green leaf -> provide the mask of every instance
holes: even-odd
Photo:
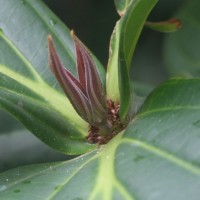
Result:
[[[120,100],[120,114],[122,118],[125,118],[129,110],[131,102],[131,88],[130,77],[129,73],[133,54],[135,48],[139,37],[145,22],[150,12],[155,5],[158,0],[148,0],[150,1],[142,0],[132,1],[127,8],[125,13],[122,17],[117,23],[111,38],[110,47],[110,56],[108,64],[107,87],[107,93],[108,97],[114,101],[119,102]]]
[[[172,75],[196,76],[200,76],[200,58],[199,54],[200,48],[200,12],[199,14],[200,0],[194,0],[192,1],[186,1],[185,5],[180,9],[178,13],[176,13],[176,17],[180,19],[184,23],[181,29],[175,33],[171,34],[166,37],[164,49],[165,62],[167,67]]]
[[[199,200],[200,192],[200,164],[199,160],[200,154],[200,90],[200,79],[172,79],[161,85],[149,95],[140,111],[135,117],[124,133],[120,133],[107,144],[94,151],[67,162],[44,164],[23,167],[2,173],[0,176],[0,194],[1,200],[46,199],[44,200],[77,199],[83,199],[87,200],[100,199],[109,200],[113,199],[136,200],[144,200],[148,199],[159,200]]]
[[[0,103],[0,107],[14,115],[16,119],[23,123],[27,128],[43,141],[52,147],[65,153],[72,154],[79,154],[88,151],[96,147],[87,143],[85,139],[88,129],[88,124],[80,118],[58,85],[48,65],[47,35],[51,34],[54,39],[58,53],[64,65],[76,76],[76,59],[74,45],[70,35],[69,31],[60,21],[41,1],[23,0],[1,0],[0,15]],[[105,73],[100,63],[96,60],[102,78],[105,79]]]
[[[12,117],[7,113],[2,111],[1,109],[0,112],[0,120],[1,124],[0,129],[0,135],[3,134],[9,134],[10,131],[22,129],[21,124],[19,123]],[[9,123],[9,127],[8,125]]]
[[[131,1],[136,1],[134,0],[114,0],[114,1],[117,11],[121,17],[124,13],[125,13],[128,6]]]

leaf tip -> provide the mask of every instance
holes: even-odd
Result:
[[[174,25],[175,25],[175,26],[177,30],[181,28],[182,26],[182,21],[179,19],[173,18],[168,21],[168,22]]]
[[[179,19],[173,18],[166,21],[154,22],[147,21],[145,24],[147,28],[148,27],[154,30],[165,33],[169,32],[173,32],[176,31],[182,27],[182,21]]]

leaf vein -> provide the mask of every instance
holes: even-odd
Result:
[[[1,32],[0,36],[8,45],[9,46],[11,47],[16,54],[27,67],[37,81],[41,83],[44,83],[43,79],[39,76],[37,72],[32,65],[24,56],[10,40],[2,33]]]
[[[36,10],[32,4],[28,1],[26,1],[26,2],[31,9],[40,17],[38,18],[42,18],[41,19],[51,31],[55,36],[58,35],[58,34],[55,29],[51,28],[53,27],[48,24],[50,23],[47,23],[45,19],[41,14],[41,13]],[[75,64],[74,58],[72,53],[73,52],[69,51],[69,49],[64,46],[65,42],[60,38],[62,37],[57,37],[57,39],[64,48],[68,53],[69,56],[74,63]]]
[[[162,150],[155,146],[151,145],[139,140],[131,138],[124,138],[122,141],[122,143],[128,143],[139,146],[140,147],[161,157],[173,163],[178,166],[183,168],[188,171],[192,173],[200,176],[200,167],[188,162],[188,161],[182,159],[171,153],[165,152],[167,151]]]
[[[136,117],[137,118],[143,117],[151,114],[156,113],[171,111],[186,110],[195,110],[199,109],[200,111],[200,106],[175,106],[173,107],[160,108],[149,110],[151,111],[143,111],[138,113]]]
[[[45,199],[48,200],[53,200],[54,198],[58,193],[59,191],[60,193],[60,190],[64,188],[64,187],[72,178],[78,174],[78,172],[82,170],[86,165],[94,160],[99,156],[97,154],[92,157],[88,159],[88,160],[78,167],[77,168],[71,175],[72,176],[67,177],[65,181],[64,181],[59,185],[62,185],[47,198]],[[80,159],[80,158],[81,157],[77,158]]]

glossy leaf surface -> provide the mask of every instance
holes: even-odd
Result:
[[[87,144],[85,138],[87,134],[88,124],[79,117],[58,85],[49,68],[48,63],[47,36],[50,33],[54,38],[57,49],[64,65],[76,76],[76,59],[74,45],[70,35],[69,31],[60,21],[41,1],[23,0],[0,0],[1,7],[0,8],[0,94],[0,107],[13,115],[38,137],[43,141],[54,148],[65,153],[73,154],[77,154],[92,150],[94,146]],[[101,72],[101,76],[104,77],[105,73],[100,63],[95,61]]]
[[[200,155],[200,90],[200,79],[173,79],[163,84],[151,93],[144,103],[140,111],[133,120],[125,132],[120,134],[113,139],[105,146],[97,150],[79,157],[73,160],[65,162],[28,166],[5,172],[0,175],[0,194],[1,200],[19,200],[28,199],[33,200],[38,199],[49,200],[72,199],[97,200],[95,199],[114,200],[144,200],[148,199],[159,200],[199,200],[200,192],[200,163],[199,159]]]
[[[150,1],[142,0],[138,1],[131,1],[126,9],[125,13],[122,17],[117,23],[112,35],[110,43],[110,56],[108,64],[107,85],[107,94],[110,99],[120,102],[121,107],[120,108],[120,114],[122,118],[125,118],[130,108],[131,100],[131,86],[130,73],[130,69],[132,58],[133,53],[139,37],[145,22],[151,10],[154,6],[158,0],[148,0]]]
[[[181,7],[181,8],[176,15],[177,18],[181,19],[183,25],[181,29],[175,33],[168,35],[165,41],[165,46],[164,50],[165,62],[167,67],[172,75],[182,75],[192,77],[190,76],[200,77],[200,58],[199,54],[200,50],[200,14],[199,10],[200,6],[200,0],[194,0],[192,1],[186,1],[185,5]]]

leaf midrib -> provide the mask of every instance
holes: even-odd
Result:
[[[0,90],[7,92],[8,92],[17,96],[19,96],[23,99],[34,105],[37,105],[44,108],[51,109],[51,108],[54,109],[51,104],[48,105],[44,102],[40,100],[38,100],[29,96],[24,95],[16,92],[12,90],[5,89],[1,87],[0,86]],[[39,123],[40,124],[46,125],[46,128],[47,126],[49,130],[55,131],[55,128],[51,126],[53,125],[48,123],[49,122],[44,121],[39,118],[37,118],[37,120]],[[24,110],[23,112],[27,114],[25,115],[29,115],[32,119],[36,118],[36,117],[32,112]],[[82,136],[85,136],[85,133],[83,129],[77,125],[76,128]],[[63,138],[63,136],[69,139],[70,140],[72,139],[71,136],[64,135],[64,134],[60,132],[56,132],[56,134],[62,136]],[[62,116],[65,117],[67,116]],[[1,108],[1,104],[0,106]],[[62,114],[61,112],[60,114]]]
[[[66,97],[54,89],[52,88],[47,84],[45,82],[41,84],[42,83],[35,82],[26,78],[23,76],[19,74],[14,72],[14,71],[9,69],[2,65],[0,65],[1,68],[0,72],[11,78],[12,78],[20,84],[24,85],[31,91],[39,95],[49,104],[56,110],[60,113],[67,117],[68,120],[72,122],[77,124],[78,127],[82,127],[84,129],[87,125],[87,123],[81,119],[78,115],[74,110],[69,101]],[[68,110],[67,114],[61,107],[61,105],[65,105],[68,109]],[[54,94],[54,98],[47,98]],[[80,130],[82,129],[78,129],[82,132],[84,132]]]
[[[98,183],[94,186],[93,191],[92,191],[88,200],[92,200],[97,198],[100,193],[102,197],[102,199],[107,200],[113,199],[112,198],[113,194],[113,190],[116,188],[120,194],[124,197],[124,200],[135,200],[135,199],[123,185],[118,179],[116,176],[115,169],[115,159],[117,147],[120,145],[123,132],[120,132],[111,142],[106,145],[100,153],[99,158],[100,162],[99,163],[99,170],[97,175]],[[107,184],[106,180],[109,180],[109,184]],[[103,181],[101,183],[100,179],[101,180]]]
[[[19,50],[9,39],[3,32],[0,32],[0,36],[7,44],[16,54],[18,57],[25,65],[30,72],[38,83],[44,83],[44,80],[39,76],[37,72],[32,65],[22,54]]]

